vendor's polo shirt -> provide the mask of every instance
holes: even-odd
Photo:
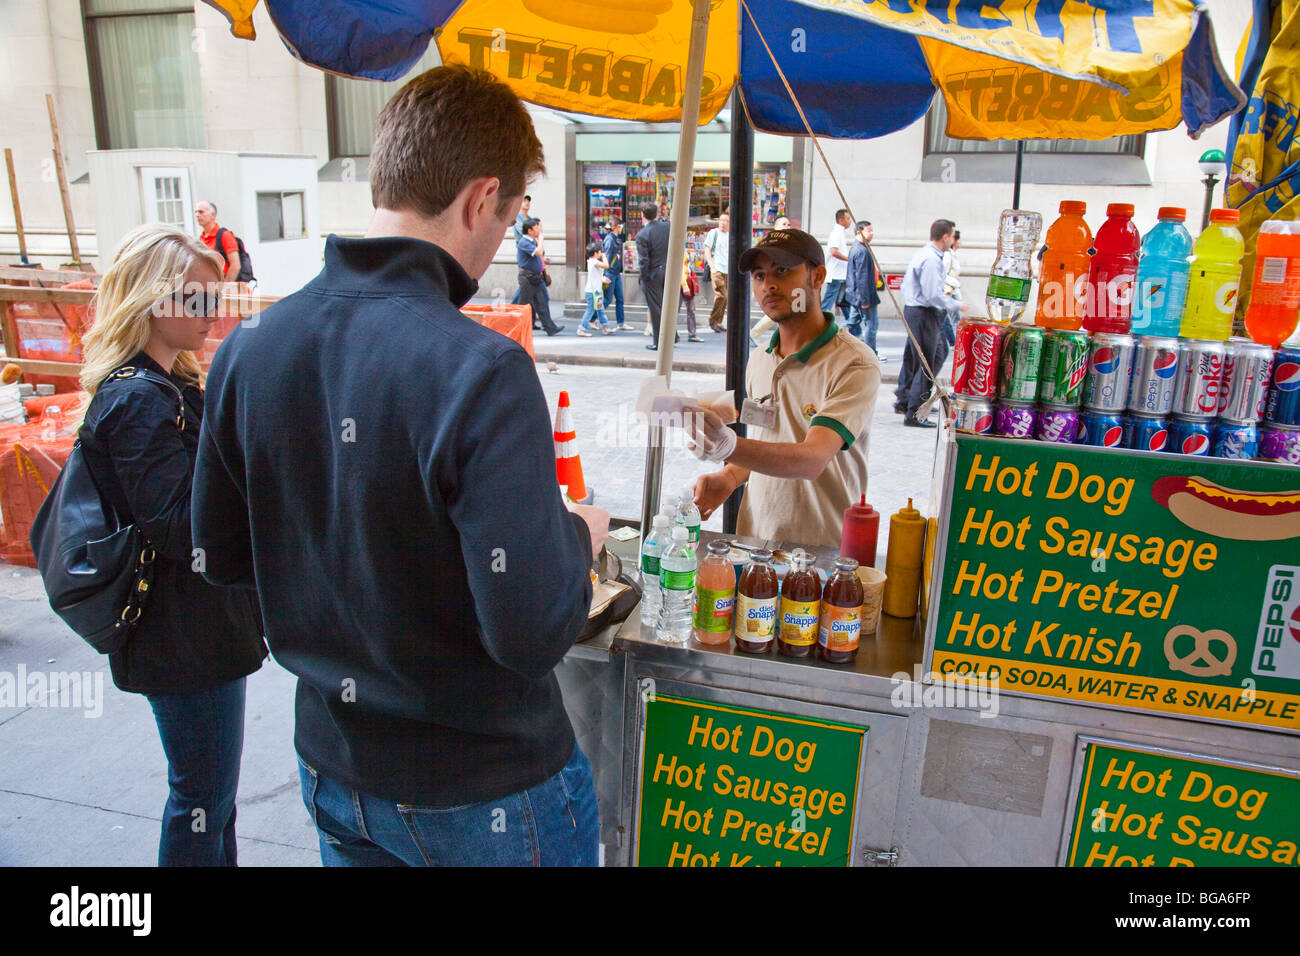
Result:
[[[802,443],[813,425],[829,427],[840,435],[844,445],[815,480],[777,478],[752,472],[743,498],[737,525],[738,534],[835,549],[840,545],[844,511],[867,490],[869,431],[880,381],[879,362],[874,352],[860,340],[839,329],[827,314],[828,328],[794,355],[778,357],[779,329],[774,331],[768,348],[751,353],[746,374],[747,396],[757,401],[769,395],[778,412],[774,430],[749,425],[748,437],[761,441]]]

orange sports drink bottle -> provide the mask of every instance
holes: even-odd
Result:
[[[1049,227],[1046,237],[1046,251],[1042,261],[1035,324],[1041,327],[1078,330],[1085,316],[1086,293],[1084,287],[1090,278],[1092,233],[1084,218],[1086,203],[1079,201],[1062,201],[1059,206],[1060,217]]]
[[[1295,331],[1300,314],[1300,222],[1269,220],[1262,223],[1258,236],[1250,302],[1244,320],[1247,332],[1256,343],[1276,348]]]

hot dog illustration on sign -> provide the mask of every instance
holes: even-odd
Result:
[[[1199,476],[1166,476],[1155,481],[1152,486],[1152,499],[1166,507],[1181,522],[1192,529],[1226,539],[1260,541],[1283,540],[1300,536],[1300,491],[1274,492],[1254,492],[1224,487]]]

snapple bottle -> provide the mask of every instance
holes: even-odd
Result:
[[[773,556],[770,550],[760,549],[753,552],[739,579],[734,620],[734,635],[737,648],[750,653],[765,653],[770,650],[776,635],[779,599],[779,583],[772,561]]]
[[[791,569],[787,574],[782,585],[780,603],[780,630],[777,639],[777,651],[784,655],[794,657],[810,657],[817,642],[822,588],[821,583],[813,567],[815,558],[799,548],[791,556]]]
[[[818,644],[821,657],[830,663],[850,663],[856,658],[860,641],[862,610],[864,595],[863,587],[856,574],[859,563],[854,558],[841,557],[836,560],[835,570],[826,583],[822,598]]]
[[[708,544],[708,554],[699,564],[696,574],[696,585],[694,615],[694,638],[702,644],[724,644],[729,641],[732,629],[736,581],[734,568],[728,559],[730,546],[725,540],[714,540]]]

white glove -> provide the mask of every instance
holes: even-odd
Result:
[[[689,415],[687,421],[689,436],[688,444],[693,454],[700,460],[718,462],[726,461],[735,451],[737,443],[737,434],[725,424],[719,416],[707,410]]]

